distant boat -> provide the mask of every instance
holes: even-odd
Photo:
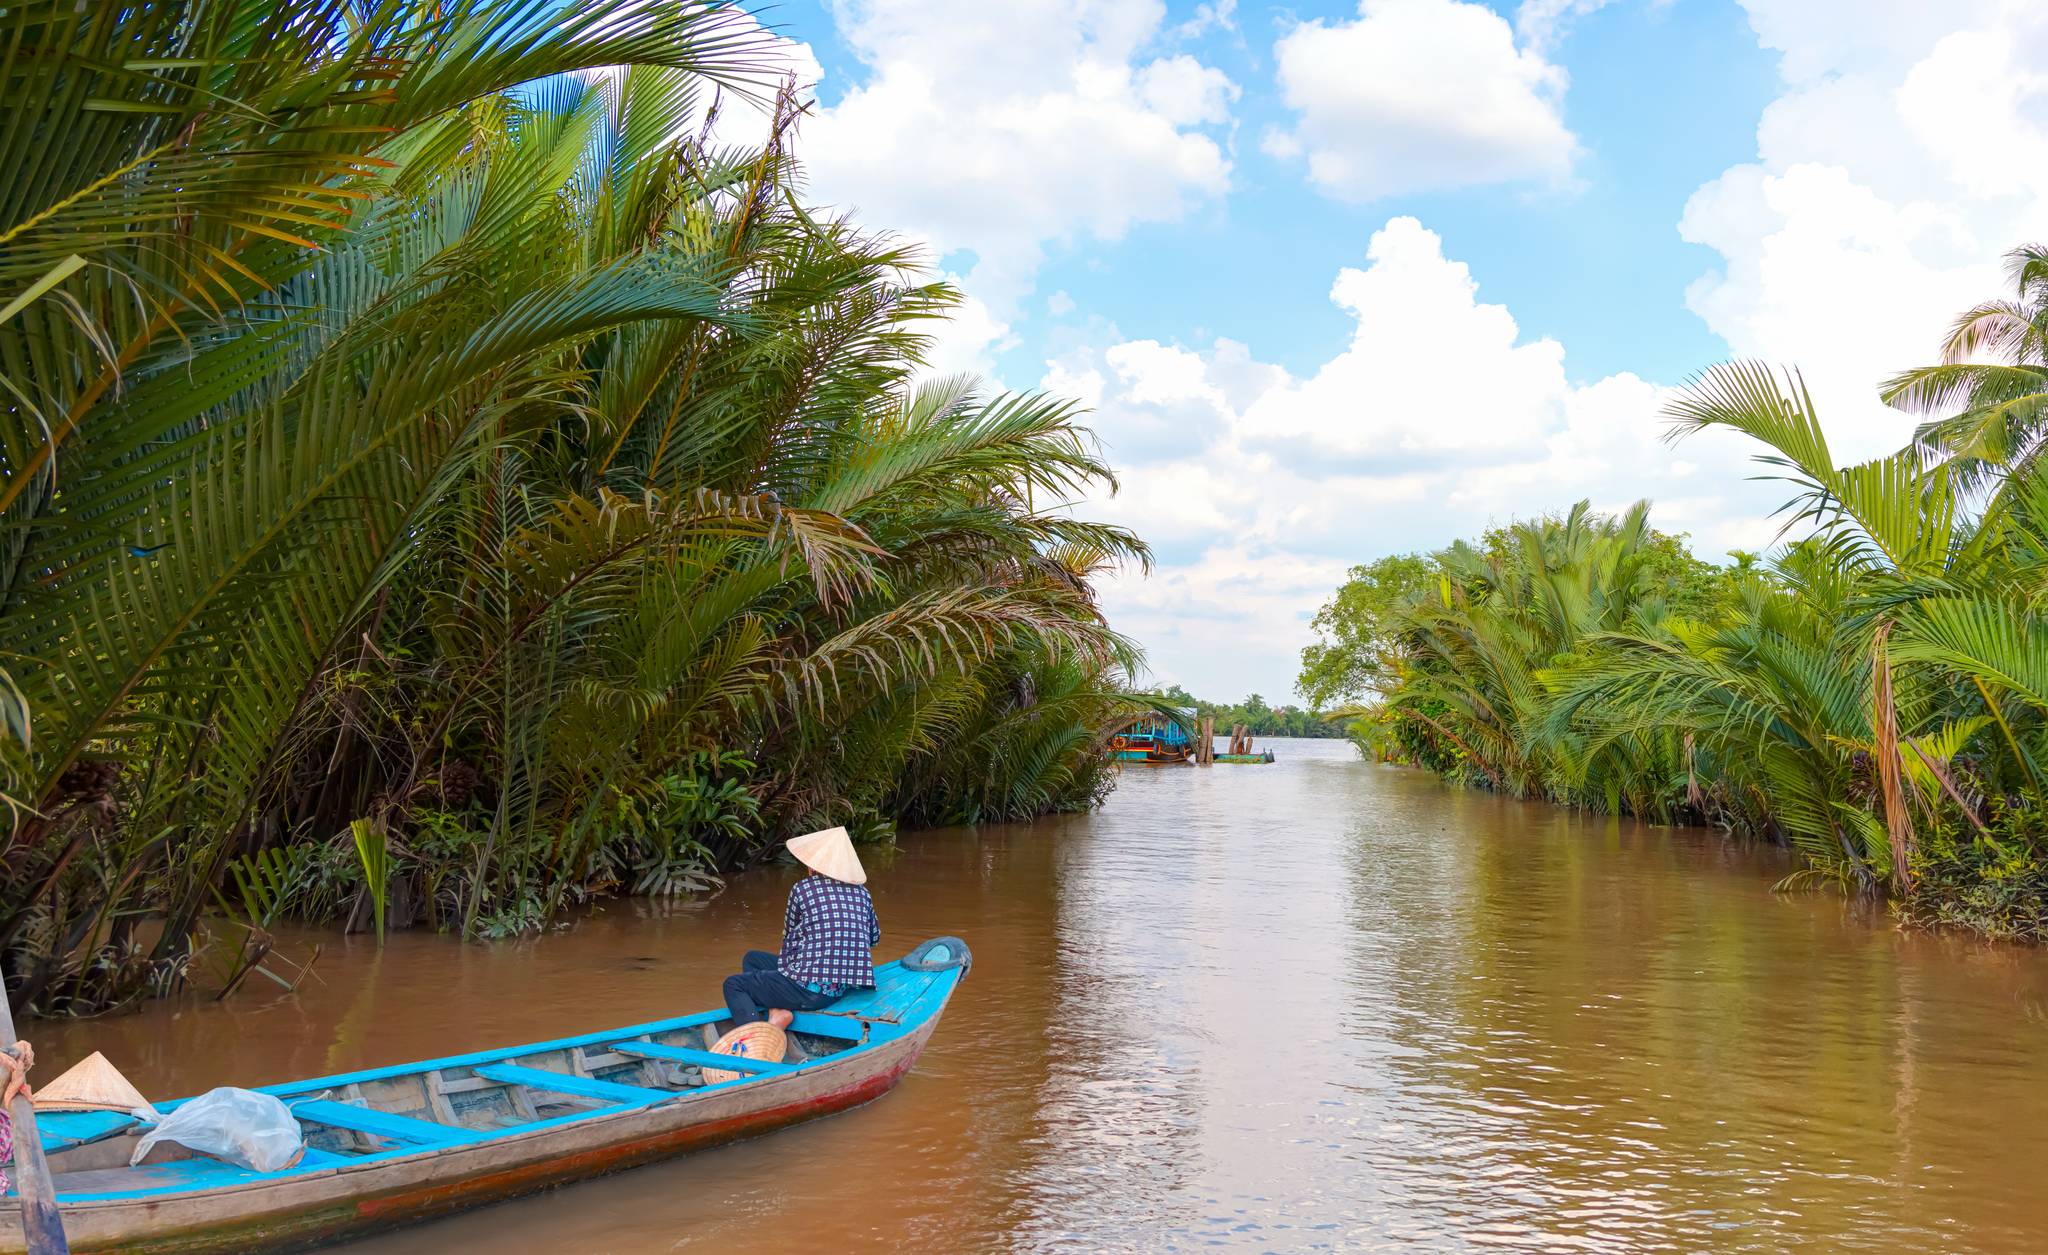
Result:
[[[1271,750],[1261,752],[1242,754],[1217,754],[1213,760],[1218,763],[1241,764],[1270,764],[1276,760]]]
[[[788,1036],[794,1048],[784,1063],[713,1053],[705,1048],[726,1016],[724,1009],[551,1041],[260,1088],[290,1105],[305,1132],[306,1149],[297,1165],[266,1174],[163,1143],[142,1166],[127,1165],[146,1124],[120,1111],[51,1111],[37,1116],[72,1251],[177,1251],[180,1255],[296,1249],[455,1211],[761,1133],[865,1103],[890,1090],[916,1062],[971,959],[964,942],[943,937],[876,969],[877,988],[841,999],[822,1011],[797,1014]],[[0,1207],[0,1252],[24,1250],[18,1207]],[[706,1083],[705,1067],[746,1073],[736,1079]]]
[[[1111,738],[1110,747],[1114,758],[1119,762],[1155,765],[1185,764],[1190,761],[1193,750],[1191,738],[1176,722],[1156,717],[1140,716]]]

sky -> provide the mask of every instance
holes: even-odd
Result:
[[[1051,391],[1081,400],[1120,482],[1074,508],[1136,529],[1154,546],[1156,567],[1106,578],[1100,596],[1111,622],[1145,646],[1154,679],[1214,700],[1289,698],[1313,615],[1357,562],[1430,548],[1583,499],[1610,510],[1650,497],[1656,526],[1688,535],[1701,557],[1769,546],[1784,486],[1762,481],[1740,438],[1708,434],[1669,445],[1660,408],[1693,371],[1735,356],[1799,368],[1844,463],[1898,447],[1913,424],[1874,399],[1883,376],[1927,361],[1956,312],[2002,293],[2000,254],[2048,233],[2048,12],[2037,0],[1336,0],[1275,6],[1240,0],[788,0],[761,15],[816,102],[798,141],[812,201],[917,240],[966,297],[933,351],[936,369],[978,371],[996,388]]]

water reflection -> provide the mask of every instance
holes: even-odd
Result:
[[[1208,1245],[1278,1249],[1774,1250],[1809,1241],[1830,1249],[2034,1250],[2048,1228],[2034,1170],[2048,1146],[2042,999],[2048,955],[1904,933],[1837,897],[1768,893],[1785,864],[1701,833],[1659,831],[1446,789],[1423,775],[1359,763],[1343,745],[1281,742],[1274,766],[1132,771],[1103,813],[1028,827],[918,834],[873,873],[888,951],[950,931],[973,942],[978,962],[924,1060],[896,1093],[860,1111],[794,1131],[363,1243],[364,1253],[492,1248],[643,1252],[691,1243],[943,1250],[1156,1250]],[[615,904],[570,932],[489,948],[412,935],[329,947],[320,985],[300,995],[166,1006],[117,1021],[37,1028],[39,1049],[56,1067],[100,1047],[154,1095],[283,1079],[641,1020],[709,1004],[736,953],[774,937],[786,874],[747,876],[708,904]]]

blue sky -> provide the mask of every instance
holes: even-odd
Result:
[[[2048,16],[2011,0],[1622,0],[1381,0],[1272,6],[1223,0],[793,0],[766,14],[818,102],[800,143],[815,199],[924,240],[969,296],[938,357],[1010,388],[1052,388],[1088,402],[1124,487],[1076,508],[1138,527],[1158,548],[1159,570],[1113,578],[1103,596],[1113,620],[1147,646],[1156,676],[1216,698],[1288,694],[1310,615],[1352,562],[1441,544],[1524,513],[1653,497],[1660,526],[1689,533],[1706,555],[1768,542],[1771,488],[1746,482],[1746,450],[1727,442],[1665,446],[1657,414],[1669,386],[1732,354],[1799,364],[1809,375],[1845,461],[1893,444],[1909,425],[1871,399],[1877,377],[1923,358],[1954,311],[1998,291],[1997,254],[2048,229],[2048,79]]]

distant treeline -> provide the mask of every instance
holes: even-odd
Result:
[[[1235,724],[1245,724],[1254,737],[1269,736],[1315,738],[1341,738],[1346,734],[1343,722],[1330,722],[1321,713],[1295,706],[1269,706],[1261,695],[1254,693],[1239,703],[1227,705],[1203,701],[1176,685],[1165,690],[1164,697],[1179,708],[1195,710],[1198,717],[1213,717],[1218,735],[1224,735]]]

